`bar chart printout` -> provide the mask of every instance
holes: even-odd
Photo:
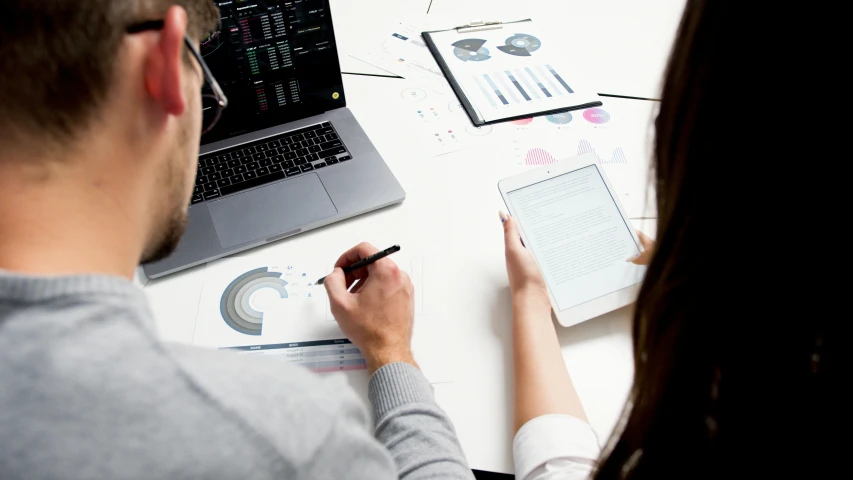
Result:
[[[558,99],[571,96],[575,92],[571,87],[554,68],[549,65],[541,67],[528,67],[521,69],[507,70],[485,73],[472,77],[472,81],[477,87],[477,91],[488,104],[494,107],[513,104],[533,106],[551,99]]]
[[[277,359],[302,366],[318,373],[366,369],[366,363],[359,349],[352,344],[347,338],[318,341],[313,341],[231,347],[226,347],[222,349],[235,351],[246,354],[259,355],[275,355]]]

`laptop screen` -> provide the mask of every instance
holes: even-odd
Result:
[[[235,0],[216,2],[221,12],[221,28],[200,41],[200,52],[229,100],[229,104],[214,128],[202,137],[201,143],[205,144],[250,132],[259,130],[345,106],[343,87],[328,0]],[[206,96],[203,100],[204,116],[215,114],[215,102]]]

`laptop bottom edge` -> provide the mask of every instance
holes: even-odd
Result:
[[[304,227],[277,235],[267,239],[255,241],[233,247],[222,253],[194,262],[190,262],[183,266],[167,270],[152,272],[144,265],[142,265],[144,273],[148,280],[154,280],[171,274],[190,269],[209,262],[220,259],[258,247],[284,240],[298,234],[318,229],[326,226],[390,207],[396,205],[401,204],[405,199],[405,194],[403,197],[376,206],[376,207],[355,213],[332,216]]]

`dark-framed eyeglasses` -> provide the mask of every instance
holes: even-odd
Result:
[[[221,115],[223,109],[227,107],[228,103],[227,98],[201,55],[189,37],[185,33],[184,40],[185,44],[192,55],[200,66],[202,70],[205,82],[212,92],[212,94],[202,94],[202,104],[203,112],[209,108],[215,108],[215,112],[211,114],[204,114],[203,117],[202,135],[208,132],[215,126]],[[126,28],[126,33],[133,34],[153,30],[161,30],[164,25],[164,20],[150,20],[131,25]]]

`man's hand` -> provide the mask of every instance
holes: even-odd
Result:
[[[377,248],[367,243],[362,243],[342,255],[335,264],[335,269],[324,281],[331,305],[331,311],[345,334],[361,350],[371,374],[386,364],[403,361],[418,367],[411,353],[411,342],[414,318],[414,288],[408,275],[399,269],[391,259],[384,258],[366,267],[347,274],[341,268],[378,252]],[[356,285],[349,289],[357,279]]]

